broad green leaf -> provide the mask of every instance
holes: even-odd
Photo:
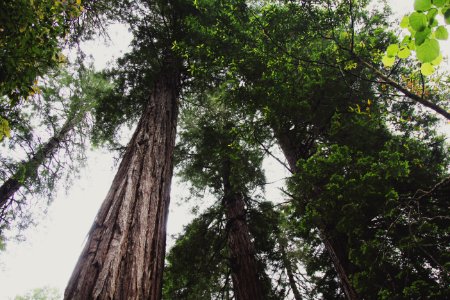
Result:
[[[403,47],[398,53],[398,57],[401,59],[405,59],[410,56],[411,52],[409,48],[405,47]]]
[[[433,66],[429,63],[423,63],[421,66],[421,72],[424,76],[428,76],[434,73],[435,70]]]
[[[441,53],[440,53],[438,57],[431,62],[431,64],[435,66],[439,65],[442,61],[443,57]]]
[[[443,26],[440,26],[436,29],[435,33],[435,37],[440,40],[447,40],[448,38],[448,33],[447,29]]]
[[[437,7],[442,7],[446,2],[446,0],[433,0],[432,3]]]
[[[409,23],[413,30],[417,31],[421,31],[425,29],[426,28],[428,24],[428,20],[425,14],[417,12],[413,12],[410,16],[409,19]]]
[[[400,23],[400,27],[403,28],[407,28],[409,25],[409,18],[408,16],[404,16],[401,21]]]
[[[0,116],[0,141],[2,141],[4,136],[10,138],[10,129],[9,122],[5,119]]]
[[[432,10],[431,8],[427,14],[427,19],[430,21],[434,20],[434,19],[438,13],[438,10],[436,8],[432,8]]]
[[[394,65],[395,61],[395,57],[390,57],[386,55],[384,57],[383,55],[382,62],[385,67],[390,67]]]
[[[431,32],[430,28],[426,28],[425,30],[416,32],[415,37],[414,35],[415,40],[415,44],[418,46],[422,44],[429,36]]]
[[[445,21],[446,24],[450,24],[450,9],[446,9],[443,13],[444,13],[444,17]]]
[[[439,42],[435,39],[426,39],[424,43],[416,48],[417,59],[418,58],[420,62],[425,63],[430,63],[439,56],[440,52]]]
[[[402,41],[401,44],[404,45],[408,45],[411,41],[411,36],[405,36]]]
[[[387,51],[387,56],[391,57],[395,57],[397,54],[399,50],[399,48],[398,44],[392,44],[388,46]]]
[[[414,3],[414,9],[417,11],[426,11],[430,9],[431,7],[431,0],[415,0]]]

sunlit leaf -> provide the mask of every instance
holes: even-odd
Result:
[[[387,51],[387,56],[394,57],[396,56],[399,50],[399,48],[398,44],[392,44],[388,46]]]
[[[395,61],[395,57],[390,57],[386,55],[384,57],[383,55],[382,62],[385,67],[390,67],[394,65]]]
[[[443,26],[440,26],[436,29],[435,33],[435,37],[438,39],[443,40],[447,40],[448,38],[448,33],[447,29]]]
[[[410,56],[411,52],[409,48],[405,47],[403,47],[398,53],[398,57],[401,59],[405,59]]]
[[[409,23],[413,30],[417,31],[421,31],[425,29],[426,28],[428,24],[428,20],[425,14],[417,12],[413,12],[410,16],[409,19]]]
[[[432,10],[431,8],[427,14],[427,18],[429,21],[430,24],[435,18],[438,13],[438,10],[436,8],[432,8]]]
[[[415,37],[414,35],[415,40],[415,44],[418,46],[422,44],[430,35],[431,33],[431,29],[429,28],[424,29],[426,30],[416,32]]]
[[[435,70],[433,66],[429,63],[425,63],[421,65],[421,72],[424,76],[428,76],[434,73]]]
[[[450,24],[450,9],[446,9],[443,13],[444,13],[444,17],[445,21],[446,24]]]
[[[440,55],[430,63],[435,66],[439,65],[442,61],[443,57],[442,54],[438,54]]]
[[[446,0],[433,0],[432,3],[437,7],[442,7],[446,2]]]
[[[435,39],[426,39],[424,43],[416,48],[417,59],[418,58],[420,62],[425,63],[430,63],[439,56],[440,52],[440,47],[438,41]]]
[[[414,9],[417,11],[426,11],[430,9],[431,7],[431,0],[415,0],[414,3]]]
[[[409,25],[409,18],[408,16],[404,16],[401,21],[400,23],[400,27],[403,28],[407,28]]]

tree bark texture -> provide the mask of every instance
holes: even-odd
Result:
[[[23,186],[38,175],[38,168],[57,151],[60,146],[61,142],[65,140],[68,135],[74,128],[77,122],[82,117],[78,116],[68,119],[63,125],[60,131],[52,137],[36,151],[36,153],[27,161],[22,164],[24,171],[20,170],[15,173],[4,182],[0,187],[0,211],[4,211],[8,206],[9,200],[13,198],[14,194]],[[85,114],[79,113],[83,115]]]
[[[177,106],[179,75],[177,71],[166,69],[155,83],[148,103],[124,155],[111,187],[96,217],[85,246],[66,289],[64,299],[75,299],[79,300],[94,299],[160,299],[162,290],[162,276],[165,256],[166,226],[170,196],[171,181],[173,170],[173,158],[178,110]]]
[[[259,300],[265,299],[262,288],[257,269],[257,263],[255,257],[255,250],[250,235],[248,225],[246,221],[245,204],[243,194],[238,192],[234,191],[230,183],[230,165],[228,160],[224,164],[224,190],[225,194],[224,199],[225,214],[227,219],[227,243],[230,253],[231,274],[233,285],[233,290],[237,300]]]
[[[320,233],[320,237],[330,257],[342,287],[347,299],[352,300],[357,300],[359,297],[351,283],[348,275],[351,274],[349,264],[346,264],[347,256],[336,248],[332,240],[328,236],[324,226],[320,226],[323,228],[319,228]],[[285,156],[291,170],[293,174],[297,173],[299,170],[296,163],[299,159],[303,158],[301,154],[300,155],[293,145],[293,141],[284,133],[276,132],[278,142]]]

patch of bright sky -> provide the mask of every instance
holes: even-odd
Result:
[[[30,228],[26,232],[26,241],[18,244],[9,242],[6,252],[0,254],[0,300],[12,299],[19,294],[23,294],[28,290],[45,286],[55,287],[63,292],[75,264],[82,250],[86,236],[101,203],[106,195],[116,170],[111,154],[100,150],[89,151],[87,167],[82,170],[79,180],[74,181],[72,188],[68,192],[60,191],[45,217],[37,227]],[[123,25],[112,25],[109,29],[111,40],[106,46],[103,41],[91,41],[83,45],[83,49],[93,56],[94,67],[99,70],[107,66],[109,62],[121,56],[129,50],[128,46],[132,36]],[[172,190],[172,202],[169,216],[168,231],[168,246],[173,243],[170,236],[181,232],[183,225],[187,224],[192,218],[190,211],[193,205],[187,204],[182,201],[187,195],[187,186],[175,178]],[[288,174],[275,160],[271,159],[264,162],[265,169],[272,171],[267,173],[267,182],[274,182],[267,190],[267,199],[280,199],[281,195],[278,188],[283,185],[283,180]],[[390,0],[391,5],[398,17],[412,10],[412,0]],[[446,44],[443,48],[443,53],[449,53],[449,43],[441,43]],[[35,201],[46,201],[43,199],[35,199]],[[271,170],[281,170],[275,173]]]

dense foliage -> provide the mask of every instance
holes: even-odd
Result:
[[[80,0],[68,1],[51,0],[37,1],[21,1],[2,1],[0,5],[0,46],[2,50],[0,54],[0,99],[1,103],[0,114],[0,140],[5,136],[10,136],[10,112],[18,102],[39,92],[38,82],[39,78],[44,75],[51,69],[56,67],[67,60],[62,53],[62,45],[69,34],[70,30],[83,9]]]
[[[389,28],[387,9],[376,9],[367,1],[182,1],[175,1],[112,1],[109,13],[101,0],[93,6],[110,18],[126,23],[134,35],[131,51],[118,60],[115,67],[105,72],[114,85],[107,84],[102,76],[88,72],[74,77],[65,74],[41,87],[42,95],[35,95],[35,101],[25,104],[15,100],[29,95],[29,84],[17,89],[17,80],[9,78],[0,90],[7,98],[0,119],[0,140],[10,124],[17,129],[8,142],[12,150],[25,146],[24,157],[40,151],[33,133],[37,121],[29,114],[41,114],[52,137],[66,120],[77,116],[76,128],[60,151],[82,158],[86,136],[96,145],[109,143],[119,150],[117,135],[123,125],[133,125],[148,107],[149,95],[155,93],[162,71],[175,66],[181,79],[174,87],[181,92],[178,143],[174,159],[180,176],[191,185],[192,199],[210,196],[214,204],[196,217],[178,237],[167,258],[163,295],[166,299],[236,299],[236,266],[230,237],[234,220],[230,216],[230,198],[243,199],[244,213],[238,217],[251,240],[248,247],[257,264],[257,274],[266,299],[444,299],[449,293],[449,242],[448,201],[450,194],[448,142],[436,132],[440,119],[421,106],[426,106],[448,118],[448,87],[433,78],[426,79],[414,69],[415,61],[406,58],[415,50],[425,76],[441,61],[437,39],[447,39],[447,29],[438,23],[437,14],[442,13],[447,23],[450,10],[447,1],[416,0],[413,14],[404,18],[400,25],[409,29],[411,36],[400,41]],[[31,190],[52,189],[57,170],[69,162],[59,160],[61,154],[52,155],[39,171],[28,172],[30,165],[2,155],[0,174],[3,180],[13,175]],[[270,154],[292,173],[284,190],[285,199],[265,199],[265,176],[262,161]],[[55,38],[66,32],[72,16],[60,12]],[[15,72],[22,83],[28,83],[41,73],[32,70],[25,74]],[[5,221],[21,211],[13,204],[1,216]],[[61,7],[81,11],[80,1],[68,1]],[[32,22],[22,32],[47,29]],[[55,57],[37,53],[36,57],[55,62]],[[383,64],[392,67],[388,75],[381,69]],[[84,118],[91,112],[93,116],[93,126]],[[51,1],[50,10],[63,4]],[[15,41],[1,41],[12,48]],[[12,54],[1,52],[10,59],[17,60]],[[394,66],[395,56],[403,59]],[[276,144],[283,156],[276,154]]]

